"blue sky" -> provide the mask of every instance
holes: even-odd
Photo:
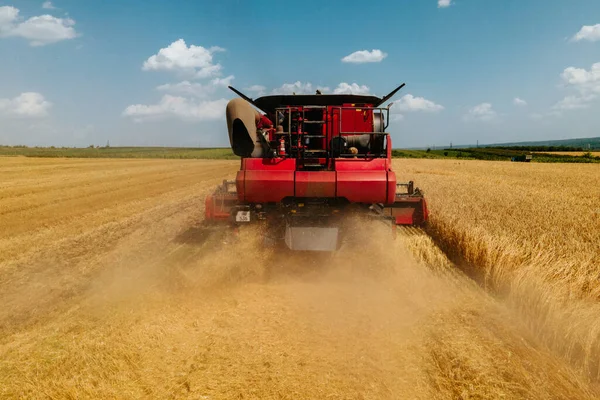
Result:
[[[229,83],[251,96],[287,92],[314,92],[318,87],[330,92],[385,94],[404,81],[408,85],[395,99],[390,129],[396,147],[500,142],[600,136],[600,0],[500,0],[401,0],[372,3],[361,1],[218,1],[107,0],[103,1],[59,0],[51,2],[23,0],[0,1],[0,144],[85,146],[91,144],[188,146],[222,146],[228,144],[223,105],[234,95],[225,88]]]

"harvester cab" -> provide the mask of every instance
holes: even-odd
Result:
[[[236,181],[226,181],[205,201],[205,218],[209,221],[222,221],[234,225],[265,223],[269,237],[284,242],[290,250],[311,251],[332,251],[339,248],[344,229],[344,217],[349,213],[357,213],[389,223],[394,230],[397,225],[422,225],[427,221],[428,211],[422,192],[411,183],[398,183],[392,167],[392,139],[387,131],[390,109],[382,106],[405,85],[401,85],[382,99],[375,96],[342,94],[288,95],[265,96],[254,100],[230,87],[240,97],[230,101],[225,109],[230,142],[233,152],[242,158]]]

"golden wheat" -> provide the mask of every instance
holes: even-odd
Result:
[[[271,399],[332,398],[393,399],[513,398],[594,399],[600,392],[563,360],[547,350],[511,310],[458,271],[430,237],[419,229],[405,229],[395,242],[384,225],[355,220],[354,233],[338,254],[320,257],[277,253],[263,248],[257,229],[244,229],[236,240],[225,231],[209,229],[202,224],[203,198],[220,180],[233,176],[239,163],[222,161],[75,160],[0,159],[0,353],[0,398],[110,398]],[[398,167],[424,184],[454,176],[453,163],[423,164],[417,161]],[[449,198],[428,192],[436,221]]]
[[[600,351],[600,168],[595,165],[563,164],[521,164],[497,162],[470,162],[423,160],[410,161],[398,160],[395,165],[401,176],[415,180],[425,192],[432,211],[430,231],[450,256],[462,263],[463,269],[518,308],[531,326],[544,341],[591,375],[597,377]]]

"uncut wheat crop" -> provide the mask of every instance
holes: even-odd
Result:
[[[394,164],[401,177],[412,179],[424,190],[433,214],[428,231],[448,255],[468,274],[519,311],[525,321],[545,343],[594,378],[598,379],[600,355],[600,170],[596,165],[562,164],[534,164],[499,162],[416,160],[397,160]]]

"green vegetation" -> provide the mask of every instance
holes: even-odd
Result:
[[[442,149],[438,150],[392,150],[393,157],[402,158],[416,158],[439,159],[449,158],[458,159],[473,159],[482,160],[509,161],[513,158],[520,158],[532,152],[513,147],[496,148],[494,147],[481,147],[479,148]],[[534,153],[532,162],[542,162],[559,163],[563,162],[572,163],[600,163],[600,157],[594,156],[590,153],[579,156],[556,154]],[[546,152],[551,150],[542,150]]]
[[[397,149],[392,151],[392,156],[395,158],[424,158],[433,159],[446,158],[443,150],[428,150],[430,151],[422,150],[409,150]],[[449,155],[450,159],[453,157]]]
[[[580,152],[580,149],[591,149],[591,150],[600,149],[600,137],[595,137],[593,138],[581,138],[558,140],[537,141],[493,144],[489,147],[499,148],[514,147],[560,147],[555,150],[542,149],[544,150],[531,150],[534,151],[573,151],[567,148],[577,148]]]
[[[0,146],[0,156],[54,157],[81,158],[156,158],[179,159],[238,159],[229,148],[182,148],[160,147],[97,147],[91,146],[87,148],[47,147],[5,146]]]
[[[546,152],[573,152],[589,150],[585,147],[559,146],[531,146],[482,146],[484,147],[507,150],[519,150],[523,151]]]
[[[97,147],[91,146],[87,148],[6,146],[0,146],[0,156],[55,157],[78,158],[153,158],[176,159],[240,159],[228,148],[182,148],[160,147]],[[514,157],[521,157],[534,151],[556,151],[556,147],[537,150],[539,147],[488,147],[432,150],[406,150],[398,149],[392,151],[393,157],[398,158],[454,159],[468,159],[509,161]],[[573,155],[534,153],[532,162],[539,162],[600,163],[600,157],[587,153],[577,156]],[[578,149],[566,148],[572,152]]]

